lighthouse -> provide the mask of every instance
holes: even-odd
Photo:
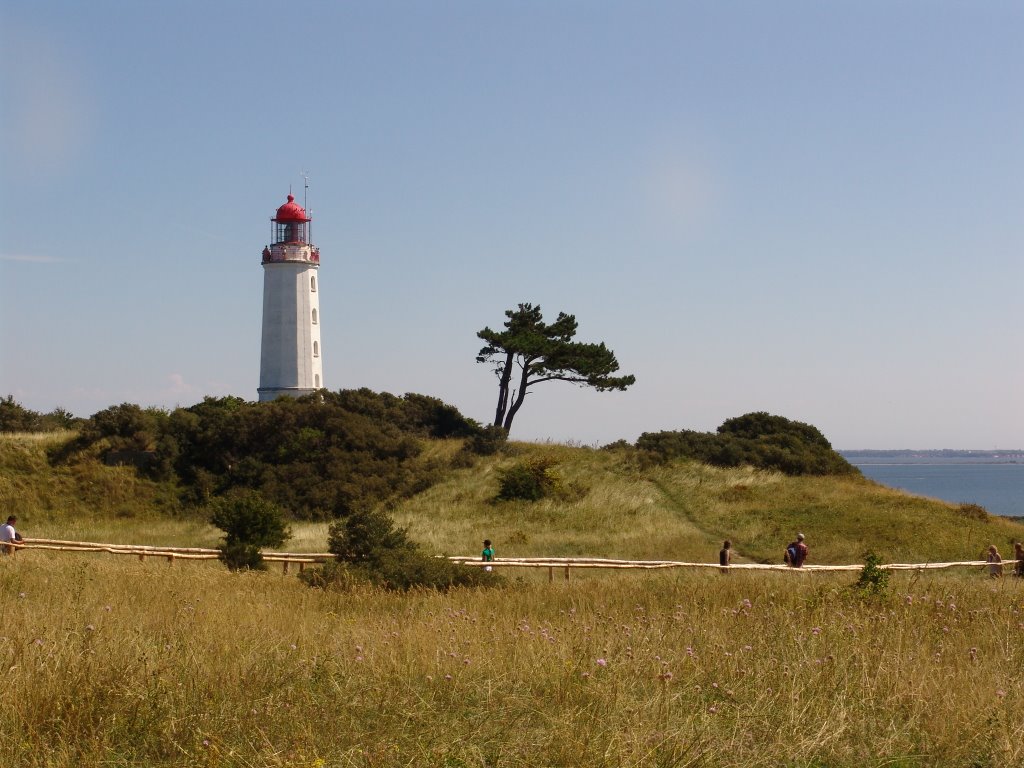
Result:
[[[260,377],[258,391],[260,401],[271,401],[283,395],[298,397],[324,387],[320,335],[319,287],[318,282],[319,250],[309,242],[311,218],[289,193],[286,203],[279,207],[271,221],[271,243],[262,250],[264,281]]]

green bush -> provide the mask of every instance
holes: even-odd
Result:
[[[497,500],[516,500],[535,501],[559,494],[562,486],[559,478],[553,471],[554,461],[550,457],[531,457],[499,472],[499,489]]]
[[[205,398],[201,403],[169,413],[126,403],[99,411],[84,424],[80,436],[48,454],[53,463],[67,462],[91,449],[145,458],[135,462],[141,475],[178,485],[184,503],[194,504],[241,489],[254,490],[303,519],[328,519],[349,514],[353,509],[392,502],[421,492],[444,476],[438,461],[424,458],[424,442],[430,438],[471,437],[481,432],[480,426],[437,398],[409,393],[402,397],[364,390],[323,391],[301,398],[254,404],[237,397]],[[11,424],[22,424],[24,415],[16,404],[1,401],[0,417],[9,412]]]
[[[382,554],[375,567],[357,566],[354,570],[372,583],[387,589],[404,591],[416,587],[446,591],[454,587],[493,585],[499,580],[493,572],[486,572],[481,568],[454,563],[443,557],[430,556],[415,548],[415,550],[390,550]]]
[[[299,578],[308,585],[317,588],[347,591],[358,585],[367,584],[391,591],[407,591],[413,589],[429,589],[444,591],[458,587],[494,586],[502,583],[502,578],[493,572],[485,572],[482,568],[454,563],[443,557],[432,557],[414,548],[406,550],[393,550],[382,554],[372,563],[366,562],[359,564],[340,562],[327,563],[319,567],[307,569],[299,574]]]
[[[819,430],[810,425],[761,412],[757,412],[727,420],[713,433],[704,433],[687,430],[671,432],[643,433],[637,441],[636,447],[664,461],[675,458],[687,458],[715,466],[732,467],[747,465],[763,469],[782,472],[788,475],[833,475],[854,474],[859,471],[834,450]]]
[[[383,512],[378,510],[361,509],[354,512],[346,518],[331,525],[329,531],[328,550],[343,562],[354,564],[367,563],[374,564],[380,560],[386,552],[398,550],[407,551],[414,549],[415,545],[409,540],[405,529],[395,528],[393,520]]]
[[[414,588],[425,588],[445,591],[453,587],[498,584],[500,577],[477,568],[454,563],[443,557],[433,557],[424,553],[409,539],[405,530],[395,527],[393,521],[383,511],[361,509],[330,527],[328,548],[339,560],[301,573],[302,580],[311,586],[345,590],[358,583],[368,583],[388,590],[405,591]]]
[[[601,446],[600,450],[611,452],[619,452],[628,453],[634,450],[634,446],[625,439],[619,439]]]
[[[230,544],[223,544],[218,547],[221,561],[232,571],[245,570],[267,570],[260,548],[256,545],[237,542]]]
[[[481,428],[467,439],[464,448],[468,452],[480,456],[495,455],[507,445],[508,437],[508,431],[501,426],[489,425]]]
[[[865,556],[865,564],[859,575],[858,579],[854,586],[863,593],[877,595],[884,594],[888,587],[889,573],[879,567],[882,561],[879,557],[872,552],[868,552]]]
[[[223,544],[219,547],[222,559],[231,571],[245,568],[262,570],[264,566],[260,548],[265,547],[280,547],[291,535],[285,520],[284,510],[251,490],[216,500],[210,522],[225,533]]]

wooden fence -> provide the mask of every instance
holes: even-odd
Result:
[[[852,571],[857,572],[863,570],[864,564],[838,565],[817,565],[807,564],[799,568],[794,568],[784,564],[739,563],[724,567],[716,563],[704,563],[666,560],[648,561],[639,561],[596,558],[497,558],[492,562],[483,562],[477,557],[451,556],[450,560],[474,567],[507,567],[548,568],[549,581],[553,581],[556,569],[564,571],[564,581],[570,581],[570,569],[576,568],[637,569],[651,570],[677,568],[716,569],[723,571],[783,571],[791,573],[803,573]],[[880,569],[893,571],[904,570],[920,571],[961,567],[984,567],[991,564],[986,561],[960,561],[910,564],[879,564]],[[1017,561],[1009,560],[1001,563],[1007,569],[1011,571]]]
[[[13,546],[17,549],[28,550],[45,550],[67,552],[98,552],[112,554],[136,556],[141,562],[148,558],[164,558],[170,565],[179,560],[214,560],[220,557],[220,550],[209,548],[194,548],[117,544],[35,538]],[[308,564],[324,562],[335,559],[331,553],[295,553],[262,551],[264,561],[282,563],[284,573],[288,573],[291,564],[297,564],[300,572]]]
[[[723,569],[719,564],[666,560],[651,560],[645,561],[599,558],[573,557],[562,558],[552,557],[498,558],[491,562],[482,562],[478,556],[449,556],[449,560],[470,567],[517,568],[548,568],[548,581],[554,581],[556,570],[564,573],[564,581],[569,581],[571,569],[609,569],[656,570],[677,568],[708,569]],[[117,544],[34,538],[11,546],[23,550],[44,550],[66,552],[94,552],[134,556],[143,561],[147,558],[164,558],[170,565],[179,560],[214,560],[220,557],[220,550],[209,548],[191,548]],[[820,572],[861,571],[863,564],[839,565],[805,565],[800,568],[792,568],[784,564],[739,563],[728,566],[728,571],[781,571],[806,574]],[[331,553],[298,553],[266,551],[261,553],[265,561],[282,563],[283,573],[289,573],[291,564],[296,564],[300,572],[309,564],[328,562],[335,558]],[[988,561],[966,561],[904,564],[896,563],[878,565],[880,569],[892,571],[907,570],[919,571],[965,567],[987,567]],[[1009,573],[1018,561],[1008,560],[1002,563]]]

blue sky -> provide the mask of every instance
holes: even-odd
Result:
[[[226,393],[257,398],[264,247],[272,214],[293,186],[300,201],[307,171],[314,242],[321,248],[321,323],[326,386],[434,394],[483,422],[492,416],[497,385],[488,367],[476,364],[477,329],[500,326],[504,310],[524,301],[577,315],[580,341],[605,341],[638,384],[624,393],[598,393],[549,382],[530,395],[513,428],[513,437],[595,444],[663,429],[711,430],[728,418],[759,409],[816,424],[838,448],[1018,448],[1024,446],[1024,215],[1024,3],[1004,2],[482,2],[10,2],[0,3],[0,324],[0,393],[40,411],[62,406],[83,417],[120,401],[171,407]]]

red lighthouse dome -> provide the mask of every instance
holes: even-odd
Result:
[[[275,217],[275,221],[280,222],[306,222],[310,220],[307,216],[306,212],[303,207],[294,202],[294,196],[289,193],[286,203],[278,208]]]

